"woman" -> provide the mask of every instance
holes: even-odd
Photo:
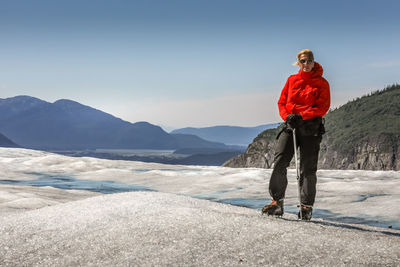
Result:
[[[282,91],[278,104],[280,115],[285,122],[285,126],[278,136],[278,143],[276,147],[274,161],[274,168],[270,180],[269,187],[269,191],[273,201],[262,209],[262,213],[266,213],[270,215],[282,216],[284,212],[284,200],[287,183],[287,168],[294,155],[294,146],[293,142],[292,129],[296,129],[297,146],[300,148],[300,189],[301,207],[299,213],[299,218],[306,220],[310,220],[312,215],[312,209],[315,199],[317,178],[316,176],[318,157],[322,135],[325,131],[322,121],[322,117],[328,112],[330,105],[330,92],[329,83],[322,77],[323,71],[321,65],[314,61],[312,50],[306,49],[298,52],[296,64],[301,68],[298,73],[289,77]],[[300,211],[302,215],[300,218]]]

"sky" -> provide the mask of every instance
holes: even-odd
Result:
[[[16,1],[0,0],[0,98],[27,95],[53,102],[59,99],[70,99],[101,110],[131,122],[146,121],[161,126],[165,129],[222,125],[253,126],[281,121],[277,106],[278,98],[288,76],[298,72],[298,67],[293,67],[297,52],[305,48],[313,49],[316,61],[324,67],[324,77],[330,82],[333,108],[357,97],[400,81],[400,28],[400,1],[300,1],[222,0],[122,0],[106,1],[102,0]]]

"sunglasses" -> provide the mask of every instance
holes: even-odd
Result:
[[[306,62],[310,64],[314,61],[312,59],[304,60],[306,59],[302,59],[298,61],[302,64],[305,64]]]

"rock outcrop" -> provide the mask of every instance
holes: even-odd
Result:
[[[328,142],[324,140],[321,145],[319,160],[319,169],[351,169],[355,170],[359,169],[366,170],[400,170],[400,135],[394,136],[382,135],[376,137],[372,137],[355,146],[350,152],[346,153],[339,150],[335,150]],[[274,156],[274,148],[276,144],[276,140],[271,137],[271,131],[268,130],[261,133],[248,147],[245,153],[237,156],[229,160],[223,164],[224,167],[245,168],[245,167],[264,168],[272,168]]]
[[[326,169],[398,170],[400,170],[400,104],[400,85],[394,85],[350,102],[335,110],[329,112],[326,116],[326,133],[323,138],[319,156],[319,169]],[[267,130],[258,135],[248,147],[245,153],[229,160],[222,165],[226,167],[245,167],[268,168],[272,168],[274,148],[276,144],[276,136],[280,129]]]
[[[348,153],[344,153],[333,149],[327,142],[323,142],[321,146],[321,151],[319,161],[319,167],[326,169],[352,169],[375,170],[400,170],[400,134],[392,136],[390,135],[381,134],[381,135],[369,138],[357,145]]]
[[[274,155],[274,149],[276,142],[276,136],[280,128],[272,129],[264,131],[255,138],[253,142],[249,145],[245,153],[237,156],[225,162],[222,166],[227,167],[244,167],[267,168],[271,168],[273,163]]]

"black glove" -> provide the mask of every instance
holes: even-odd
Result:
[[[303,123],[303,119],[301,115],[299,114],[289,114],[286,119],[286,122],[289,127],[293,129],[298,128]]]

